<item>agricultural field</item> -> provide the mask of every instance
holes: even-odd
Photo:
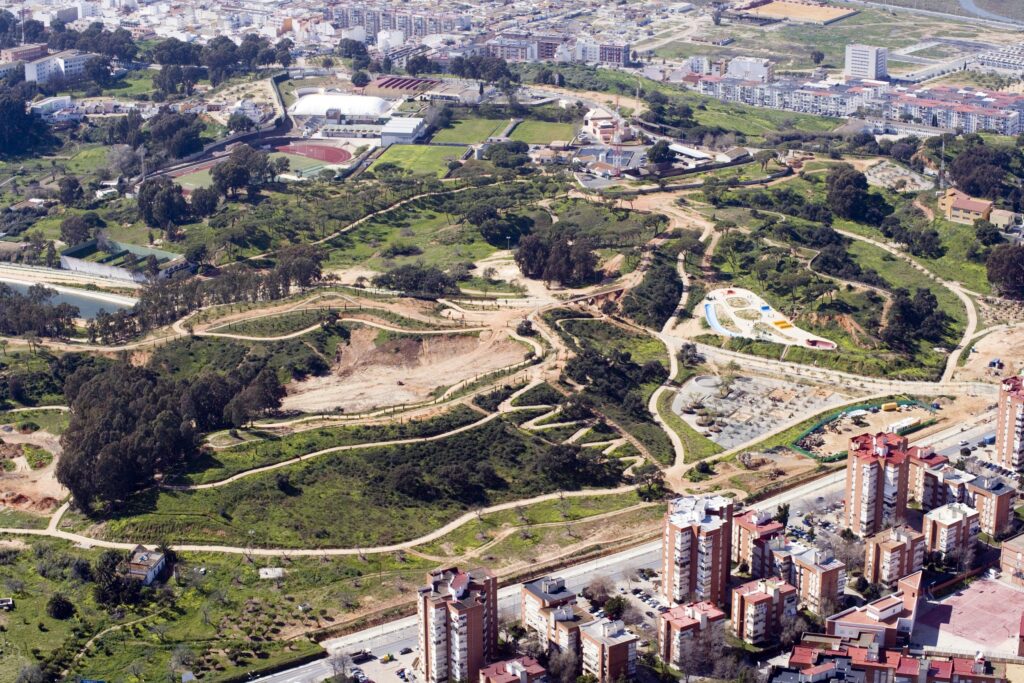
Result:
[[[433,136],[432,143],[442,143],[479,144],[500,133],[510,122],[505,119],[471,118],[453,120],[449,127],[441,129]]]
[[[524,120],[515,127],[510,135],[510,139],[532,144],[549,144],[554,141],[571,141],[576,134],[576,125],[569,123],[550,122],[533,120]]]
[[[465,151],[464,147],[419,145],[396,145],[391,146],[371,165],[370,169],[386,163],[393,164],[411,173],[434,175],[439,178],[443,177],[449,172],[448,163],[459,160]]]

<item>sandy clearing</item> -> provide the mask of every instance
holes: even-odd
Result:
[[[984,335],[975,342],[972,352],[968,354],[965,365],[955,371],[954,376],[957,381],[979,381],[997,383],[1003,377],[1008,376],[1020,370],[1021,360],[1024,356],[1024,326],[1007,329],[995,330]],[[1006,364],[1000,374],[995,374],[987,367],[989,362],[998,358]]]
[[[343,347],[330,375],[291,383],[283,403],[283,409],[310,412],[326,411],[338,408],[346,412],[357,412],[383,407],[418,402],[429,398],[435,390],[524,360],[526,349],[501,332],[484,331],[477,336],[424,337],[420,340],[409,337],[393,339],[379,346],[375,343],[378,336],[378,330],[360,329],[354,331],[350,345]]]
[[[3,433],[3,441],[10,444],[30,444],[54,453],[55,459],[46,467],[36,470],[30,470],[24,457],[14,458],[17,467],[16,471],[0,473],[0,502],[9,507],[38,512],[49,512],[57,506],[60,500],[68,496],[68,491],[57,482],[54,471],[57,460],[62,451],[58,437],[45,431],[39,431],[31,433]]]

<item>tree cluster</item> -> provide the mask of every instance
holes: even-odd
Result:
[[[51,26],[47,41],[50,49],[56,51],[75,49],[85,52],[92,52],[111,58],[126,62],[133,60],[138,52],[138,48],[129,31],[119,28],[108,32],[100,22],[94,22],[81,32],[69,29],[58,22],[54,22]]]
[[[1003,244],[996,247],[991,251],[986,261],[986,269],[988,278],[995,289],[1005,296],[1016,298],[1024,298],[1024,246],[1018,245]]]
[[[683,284],[676,269],[674,261],[668,254],[659,254],[651,268],[645,273],[642,282],[637,286],[623,299],[621,307],[622,313],[644,326],[659,330],[675,311],[683,291]]]
[[[565,286],[579,286],[591,283],[599,276],[596,270],[597,258],[593,252],[591,243],[586,238],[578,238],[571,241],[565,236],[556,237],[531,234],[521,238],[515,256],[516,263],[527,277],[544,280],[546,283],[557,282]]]
[[[48,128],[41,118],[26,111],[25,100],[13,92],[5,88],[0,94],[0,151],[0,156],[23,154],[54,143]]]
[[[215,85],[220,83],[236,71],[250,72],[267,65],[280,64],[286,67],[291,64],[291,55],[292,41],[283,39],[272,45],[266,38],[249,32],[238,46],[227,36],[217,36],[202,48],[199,55],[200,63],[208,69],[211,82]]]
[[[873,225],[880,225],[885,217],[892,213],[892,209],[881,195],[869,192],[866,176],[849,164],[838,164],[831,167],[826,175],[827,203],[832,212],[841,217]]]
[[[14,336],[33,334],[40,337],[65,338],[75,330],[74,322],[79,314],[78,308],[66,303],[55,304],[50,301],[56,293],[42,285],[32,285],[24,295],[4,283],[0,283],[0,334]]]
[[[946,313],[942,311],[934,294],[928,289],[918,288],[912,295],[907,289],[894,289],[893,300],[886,326],[881,335],[882,339],[890,348],[910,355],[916,350],[921,340],[939,344],[942,341],[950,322]]]
[[[484,154],[485,158],[489,160],[500,168],[519,168],[530,162],[528,154],[529,146],[527,143],[520,141],[509,141],[493,144],[488,146]]]
[[[418,264],[408,264],[394,268],[375,277],[373,282],[375,286],[394,291],[400,292],[413,297],[438,298],[458,291],[455,281],[452,277],[437,268]]]
[[[172,471],[195,455],[199,433],[228,425],[238,426],[263,411],[279,406],[284,391],[272,370],[265,367],[253,378],[237,370],[226,376],[208,372],[190,381],[175,381],[162,377],[151,370],[116,362],[104,368],[86,367],[74,372],[65,385],[65,395],[71,410],[69,426],[62,438],[63,453],[56,470],[57,479],[70,490],[77,506],[88,512],[98,502],[112,508],[119,507],[133,491],[152,484],[157,474]]]

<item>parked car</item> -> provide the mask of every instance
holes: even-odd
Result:
[[[407,647],[400,649],[400,654],[403,655],[412,654],[413,650],[414,649]]]

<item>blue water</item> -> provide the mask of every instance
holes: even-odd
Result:
[[[741,336],[732,332],[731,332],[723,327],[718,320],[714,308],[714,304],[710,303],[704,305],[706,318],[711,328],[716,332],[731,337]]]
[[[100,300],[90,296],[88,292],[78,293],[58,292],[54,290],[54,294],[49,301],[54,304],[65,303],[75,306],[79,309],[80,317],[86,319],[93,319],[101,309],[111,313],[119,309],[131,307],[126,305]],[[3,283],[20,293],[27,293],[29,286],[21,283],[5,282]]]

